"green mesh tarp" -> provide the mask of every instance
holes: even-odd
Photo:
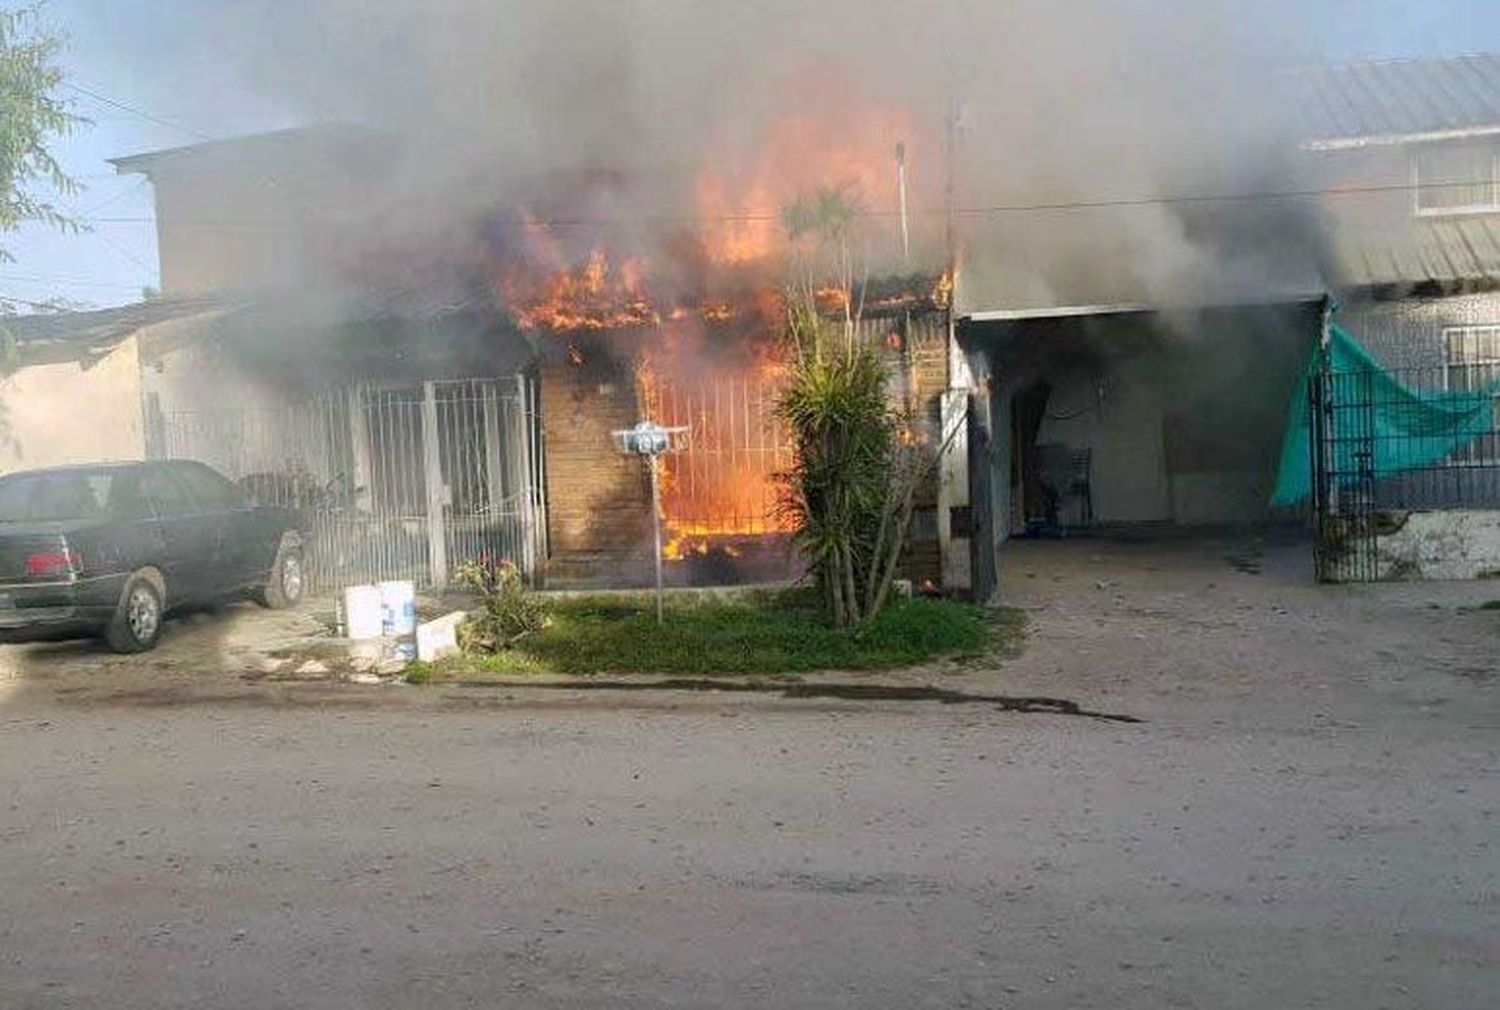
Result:
[[[1290,409],[1273,506],[1293,506],[1308,500],[1313,492],[1310,391],[1315,376],[1326,375],[1326,391],[1333,404],[1331,427],[1326,446],[1328,470],[1335,479],[1352,483],[1366,470],[1365,455],[1377,479],[1435,465],[1482,435],[1494,433],[1494,400],[1500,384],[1465,392],[1419,391],[1408,388],[1382,366],[1342,327],[1333,325],[1327,347],[1317,347],[1300,380]]]

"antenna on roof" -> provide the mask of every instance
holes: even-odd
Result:
[[[906,151],[905,141],[897,142],[895,150],[897,169],[904,270],[910,271],[910,236],[909,232]]]

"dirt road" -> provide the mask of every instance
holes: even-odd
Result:
[[[1027,1007],[1483,1007],[1500,991],[1500,680],[1500,614],[1477,606],[1500,595],[1497,584],[1318,589],[1300,581],[1300,551],[1238,544],[1127,545],[1075,542],[1021,547],[1006,577],[1012,599],[1031,610],[1032,640],[1023,658],[958,680],[987,690],[1055,695],[1148,720],[1138,726],[956,706],[659,694],[619,696],[413,688],[286,687],[247,682],[229,637],[169,654],[161,670],[103,666],[77,651],[7,654],[17,673],[0,684],[0,1007]],[[207,624],[175,631],[177,643],[224,633]],[[211,645],[230,658],[209,669],[192,667]]]

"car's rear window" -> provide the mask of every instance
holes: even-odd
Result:
[[[106,516],[117,503],[112,499],[122,493],[121,482],[113,472],[90,472],[41,474],[21,474],[0,478],[0,522],[34,522],[38,521],[92,519]]]

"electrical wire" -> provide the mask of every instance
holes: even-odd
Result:
[[[115,99],[72,81],[62,81],[61,86],[109,107],[128,113],[142,120],[178,131],[201,141],[209,141],[215,138],[183,125],[161,117],[124,102]]]
[[[4,274],[0,278],[0,282],[51,284],[68,287],[109,288],[123,290],[140,290],[140,285],[123,284],[118,282],[107,282],[90,280],[83,278],[61,276]]]
[[[63,311],[58,304],[52,303],[38,302],[0,293],[0,305],[13,304],[35,309],[41,312],[49,313]],[[0,314],[0,325],[3,325],[4,316]]]
[[[1491,184],[1492,180],[1463,183],[1416,183],[1295,189],[1238,193],[1087,199],[1019,204],[999,204],[947,209],[928,208],[909,211],[910,216],[935,217],[979,217],[1017,214],[1172,205],[1194,205],[1268,202],[1329,197],[1344,197],[1400,193]],[[644,223],[774,223],[782,220],[782,215],[759,213],[708,215],[682,213],[601,218],[514,218],[516,226],[579,227],[603,227]],[[291,223],[291,219],[176,219],[173,225],[210,228],[276,227]],[[90,224],[155,224],[155,217],[98,217],[85,220]],[[863,210],[854,212],[854,216],[869,219],[898,219],[900,211]],[[300,217],[302,224],[317,219]]]

